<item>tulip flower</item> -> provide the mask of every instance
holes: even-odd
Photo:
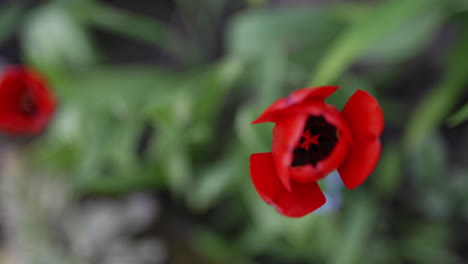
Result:
[[[8,134],[15,135],[32,135],[37,134],[44,130],[55,110],[55,101],[44,79],[37,73],[30,69],[19,66],[12,66],[5,69],[2,74],[0,81],[0,130]]]
[[[279,99],[266,109],[252,124],[271,122],[276,123],[273,130],[272,151],[265,153],[256,153],[250,156],[250,170],[251,178],[255,188],[262,199],[267,203],[274,206],[280,214],[290,217],[301,217],[319,208],[324,204],[326,199],[317,182],[325,177],[334,170],[338,171],[345,186],[349,189],[357,188],[372,173],[379,159],[381,150],[380,136],[383,130],[384,122],[383,113],[376,99],[366,92],[358,89],[350,98],[341,112],[331,105],[323,101],[339,88],[335,86],[325,86],[313,88],[306,88],[295,91],[289,97]]]

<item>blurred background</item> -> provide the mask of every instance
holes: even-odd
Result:
[[[468,263],[468,124],[468,31],[468,1],[464,0],[308,0],[62,0],[38,1],[2,0],[0,4],[0,67],[22,63],[34,68],[46,77],[59,102],[58,110],[47,131],[37,137],[19,138],[0,135],[0,263],[11,264],[215,264],[219,263],[264,264]],[[272,124],[249,125],[270,103],[298,88],[336,83],[342,88],[327,101],[341,109],[355,89],[367,90],[378,99],[385,113],[386,127],[382,137],[383,153],[377,168],[363,185],[352,191],[345,189],[335,173],[322,181],[328,201],[323,208],[301,219],[289,219],[278,214],[260,199],[249,180],[249,155],[270,150]]]

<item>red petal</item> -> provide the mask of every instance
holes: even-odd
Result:
[[[262,123],[269,122],[275,122],[277,116],[280,111],[281,110],[286,109],[289,105],[289,101],[285,98],[281,98],[268,107],[258,118],[251,123],[252,124]]]
[[[292,101],[299,103],[305,100],[306,99],[310,99],[319,101],[323,101],[332,94],[340,87],[336,86],[322,86],[320,87],[314,87],[299,89],[291,93],[290,97]]]
[[[271,105],[254,121],[251,123],[254,124],[268,122],[275,122],[281,114],[283,110],[285,110],[290,107],[303,102],[304,100],[309,99],[318,101],[322,101],[335,92],[338,88],[338,86],[320,86],[322,87],[309,88],[305,88],[297,90],[290,94],[289,98],[282,98],[276,101]]]
[[[365,181],[366,178],[371,174],[375,167],[378,161],[380,156],[381,148],[380,140],[376,138],[370,141],[368,140],[360,142],[355,140],[352,150],[348,156],[343,163],[339,166],[338,171],[344,183],[348,189],[352,189],[358,186]]]
[[[293,158],[293,152],[302,134],[307,118],[307,114],[290,114],[292,115],[287,115],[277,121],[273,131],[272,151],[276,170],[281,181],[287,190],[291,191],[289,171]]]
[[[290,217],[301,217],[317,209],[324,204],[326,200],[317,183],[315,182],[303,184],[292,182],[291,186],[292,188],[291,192],[288,192],[280,181],[274,167],[273,157],[272,153],[257,153],[250,156],[250,171],[252,181],[257,191],[264,201],[274,206],[277,211],[281,214]]]
[[[352,189],[361,184],[372,172],[375,167],[380,156],[381,148],[379,137],[383,131],[384,121],[383,112],[375,98],[365,91],[358,90],[349,100],[342,111],[343,116],[347,122],[353,136],[354,142],[352,149],[347,157],[338,169],[342,179],[347,188]]]
[[[369,94],[369,93],[362,90],[357,90],[350,98],[342,111],[343,116],[348,123],[354,137],[366,137],[368,136],[373,137],[380,136],[383,130],[384,122],[383,112],[376,99]]]

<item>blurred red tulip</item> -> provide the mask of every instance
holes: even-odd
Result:
[[[44,79],[37,73],[30,69],[20,66],[13,66],[5,69],[0,80],[0,130],[11,135],[32,135],[37,134],[44,130],[55,110],[55,101]]]

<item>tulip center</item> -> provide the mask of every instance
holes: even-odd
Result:
[[[321,116],[309,116],[301,137],[296,147],[293,152],[293,160],[291,165],[294,167],[303,166],[308,164],[315,165],[329,155],[338,141],[337,130],[334,126],[326,122],[326,120]]]
[[[31,116],[35,114],[37,110],[37,107],[32,95],[28,92],[26,91],[20,95],[19,102],[19,107],[22,113],[23,114],[27,116]]]

